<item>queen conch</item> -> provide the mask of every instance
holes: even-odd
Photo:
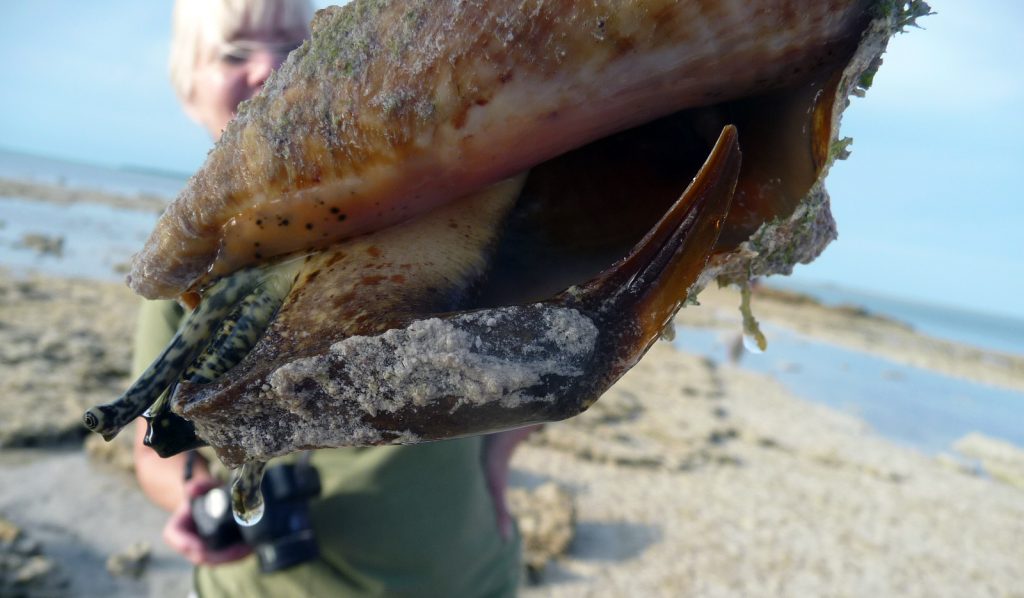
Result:
[[[145,411],[151,422],[149,442],[164,455],[208,442],[228,465],[256,464],[299,449],[428,441],[568,418],[583,411],[643,356],[679,308],[711,281],[742,282],[813,260],[836,235],[823,182],[832,161],[845,153],[837,131],[842,110],[871,80],[889,37],[929,10],[923,3],[853,0],[816,2],[663,0],[571,2],[558,1],[360,0],[317,13],[311,39],[293,52],[260,94],[243,105],[204,165],[166,212],[132,264],[129,285],[146,298],[179,298],[196,308],[167,350],[122,398],[88,411],[85,424],[108,437]]]

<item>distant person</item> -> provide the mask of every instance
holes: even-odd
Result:
[[[163,460],[142,443],[145,425],[138,425],[135,441],[135,469],[141,488],[153,502],[173,513],[162,534],[169,545],[197,566],[193,585],[199,596],[346,596],[355,595],[490,596],[514,594],[519,576],[520,541],[509,516],[504,496],[511,452],[528,432],[520,430],[500,434],[417,445],[315,451],[310,459],[322,478],[322,495],[310,502],[312,526],[319,549],[319,558],[278,572],[262,574],[249,546],[241,543],[211,551],[197,535],[189,502],[225,482],[215,477],[216,460],[180,455]],[[217,140],[240,102],[257,93],[268,77],[308,35],[312,9],[308,0],[179,0],[175,3],[170,61],[171,82],[187,114]],[[174,335],[184,311],[173,301],[154,301],[143,304],[135,339],[133,368],[137,375],[153,360]],[[186,462],[193,461],[191,480],[185,480]]]

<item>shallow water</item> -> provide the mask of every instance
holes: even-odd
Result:
[[[917,302],[847,289],[835,286],[806,283],[783,277],[773,277],[767,280],[768,285],[809,295],[829,306],[846,305],[862,307],[872,313],[892,318],[911,325],[916,330],[930,336],[1011,354],[1024,355],[1024,321],[1010,317],[976,312],[961,308]]]
[[[739,367],[773,376],[797,396],[851,413],[863,419],[880,434],[900,443],[931,453],[949,451],[955,441],[970,432],[976,431],[1024,446],[1024,394],[942,375],[916,367],[898,364],[872,354],[843,348],[813,340],[777,326],[767,324],[761,326],[768,337],[768,350],[762,354],[744,353]],[[674,344],[684,351],[706,355],[719,361],[727,360],[728,347],[738,333],[679,326]]]
[[[124,276],[116,269],[127,262],[131,255],[140,249],[157,219],[157,215],[147,211],[138,211],[85,203],[65,205],[0,196],[0,265],[16,273],[35,271],[50,275],[107,280],[120,280]],[[60,255],[45,254],[23,245],[24,235],[35,234],[64,239]]]
[[[122,169],[115,169],[8,151],[0,149],[0,177],[73,188],[83,188],[125,195],[145,194],[171,199],[183,188],[187,179],[187,175]]]

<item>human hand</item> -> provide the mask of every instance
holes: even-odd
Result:
[[[534,431],[540,428],[539,424],[484,436],[484,441],[482,458],[486,482],[494,504],[497,526],[502,538],[507,541],[512,536],[512,518],[508,508],[506,493],[511,457],[517,445]]]
[[[197,533],[192,514],[191,504],[192,500],[221,485],[212,477],[201,477],[187,481],[184,488],[186,498],[173,512],[163,530],[163,539],[173,549],[195,565],[216,565],[241,559],[251,553],[251,548],[242,542],[220,550],[209,550]]]

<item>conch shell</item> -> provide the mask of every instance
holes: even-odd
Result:
[[[425,441],[565,418],[582,412],[643,355],[682,304],[712,280],[739,282],[811,261],[836,234],[822,180],[844,145],[837,137],[840,113],[878,66],[888,37],[928,10],[923,3],[852,0],[818,2],[642,0],[633,2],[360,0],[317,13],[311,40],[295,51],[258,96],[243,105],[204,165],[164,216],[131,267],[130,287],[149,298],[180,296],[199,306],[184,335],[121,401],[89,410],[86,425],[109,436],[173,383],[172,407],[232,466],[307,448]],[[167,452],[192,445],[183,439]]]

